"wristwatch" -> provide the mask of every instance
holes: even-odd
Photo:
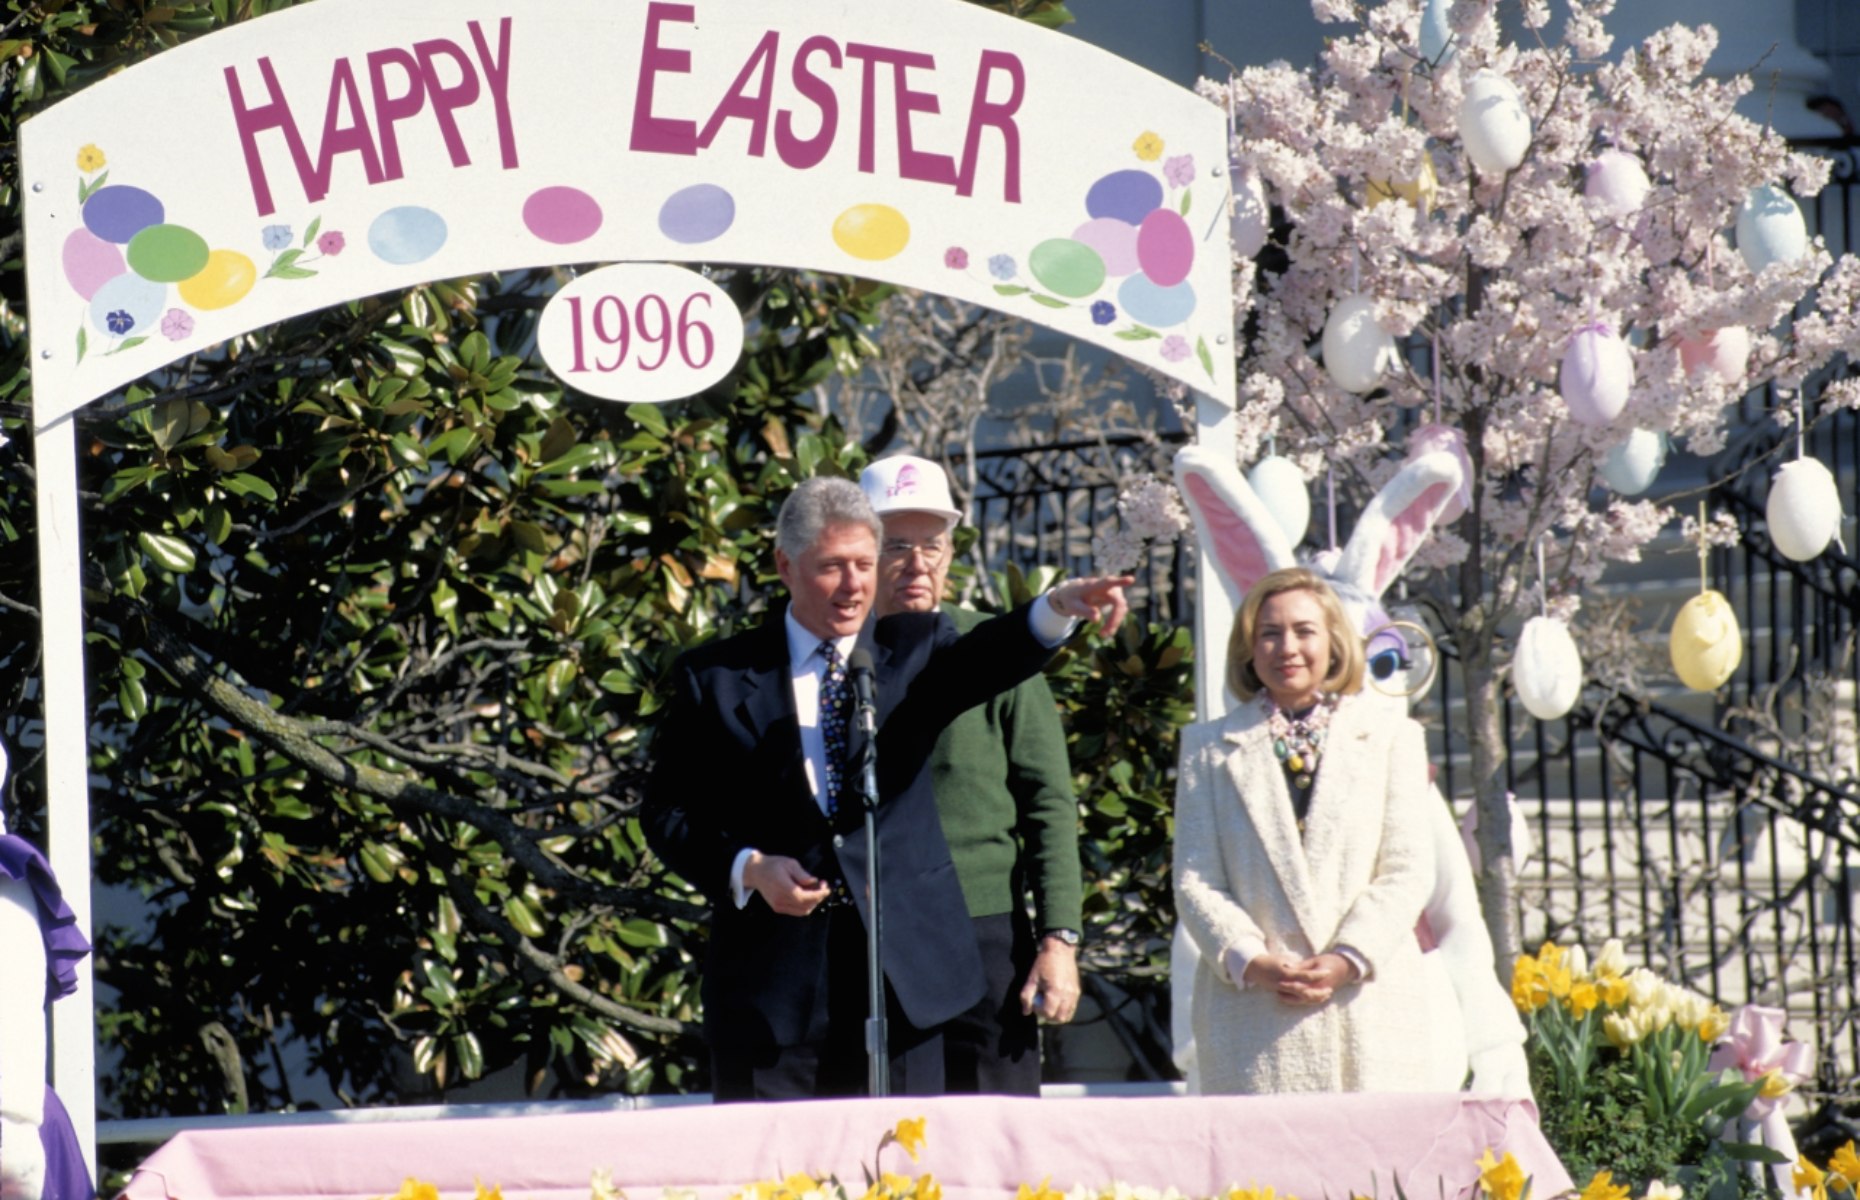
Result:
[[[1044,931],[1041,936],[1042,940],[1049,938],[1056,939],[1075,949],[1080,946],[1082,940],[1080,932],[1067,928],[1052,928]]]

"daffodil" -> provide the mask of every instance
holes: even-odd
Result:
[[[439,1194],[436,1185],[408,1177],[403,1180],[400,1190],[394,1195],[393,1200],[439,1200]]]
[[[915,1194],[915,1200],[942,1200],[942,1189],[940,1184],[935,1178],[933,1174],[926,1173],[918,1178]]]
[[[1684,1200],[1683,1189],[1676,1185],[1669,1185],[1658,1179],[1649,1181],[1645,1195],[1644,1200]]]
[[[1626,1004],[1629,998],[1629,986],[1625,977],[1618,975],[1598,977],[1597,983],[1602,995],[1603,1001],[1610,1009],[1619,1008]]]
[[[1050,1187],[1050,1175],[1043,1179],[1037,1188],[1030,1188],[1025,1182],[1019,1185],[1016,1195],[1016,1200],[1065,1200],[1064,1194]]]
[[[502,1200],[501,1185],[494,1185],[487,1189],[480,1179],[475,1178],[474,1183],[475,1190],[474,1195],[474,1200]]]
[[[1159,135],[1151,131],[1144,131],[1133,144],[1133,149],[1140,160],[1147,162],[1153,162],[1159,159],[1164,149],[1164,142]]]
[[[1856,1142],[1851,1139],[1833,1153],[1828,1166],[1829,1171],[1839,1176],[1849,1190],[1860,1190],[1860,1154],[1856,1150]]]
[[[1804,1192],[1809,1193],[1814,1200],[1828,1200],[1827,1174],[1804,1156],[1799,1156],[1796,1166],[1791,1175],[1792,1184],[1798,1195]]]
[[[1611,1170],[1601,1170],[1596,1173],[1587,1186],[1583,1188],[1580,1194],[1580,1200],[1629,1200],[1630,1192],[1626,1186],[1613,1183]]]
[[[611,1171],[605,1168],[596,1168],[591,1172],[590,1183],[590,1200],[625,1200],[625,1193],[614,1184]]]
[[[1224,1200],[1297,1200],[1289,1194],[1280,1197],[1270,1185],[1262,1187],[1256,1184],[1246,1189],[1232,1188],[1226,1194]]]
[[[1573,985],[1568,996],[1568,1007],[1578,1017],[1585,1016],[1600,1004],[1601,996],[1595,985],[1591,982],[1584,980]]]
[[[1522,1200],[1526,1180],[1520,1165],[1509,1151],[1500,1159],[1496,1159],[1489,1148],[1477,1164],[1481,1171],[1479,1186],[1491,1200]]]
[[[892,1138],[905,1149],[913,1161],[917,1161],[919,1153],[926,1141],[925,1132],[927,1119],[923,1117],[900,1119],[892,1133]]]

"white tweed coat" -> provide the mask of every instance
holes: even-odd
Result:
[[[1424,736],[1418,723],[1360,695],[1343,698],[1332,717],[1301,844],[1283,771],[1274,754],[1262,703],[1249,701],[1219,720],[1195,724],[1183,732],[1176,804],[1174,871],[1178,916],[1202,952],[1194,984],[1194,1026],[1202,1091],[1209,1093],[1430,1090],[1439,1086],[1430,1067],[1429,1011],[1442,997],[1430,995],[1414,930],[1435,882]],[[1305,957],[1347,944],[1371,966],[1363,982],[1343,985],[1322,1007],[1285,1005],[1270,988],[1237,988],[1222,967],[1225,950],[1251,940],[1271,951]]]

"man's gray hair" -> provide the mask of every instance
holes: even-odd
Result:
[[[883,527],[860,486],[847,479],[819,476],[803,481],[784,501],[777,519],[777,548],[790,558],[795,558],[816,544],[829,526],[847,524],[864,526],[872,532],[875,543],[883,539]]]

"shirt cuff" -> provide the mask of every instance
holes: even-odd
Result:
[[[744,872],[748,859],[756,851],[752,848],[745,848],[739,851],[733,862],[730,875],[730,883],[735,904],[738,909],[745,908],[752,893],[744,885]]]
[[[1225,949],[1221,956],[1220,967],[1230,983],[1238,989],[1245,990],[1250,986],[1245,979],[1247,967],[1253,959],[1266,952],[1266,946],[1258,940],[1246,939]]]
[[[1030,631],[1036,639],[1049,649],[1057,648],[1071,638],[1079,623],[1077,619],[1063,616],[1055,611],[1047,595],[1043,593],[1029,608]]]
[[[1344,958],[1350,965],[1356,974],[1352,982],[1360,982],[1369,977],[1370,969],[1367,959],[1352,947],[1339,945],[1331,951]]]

